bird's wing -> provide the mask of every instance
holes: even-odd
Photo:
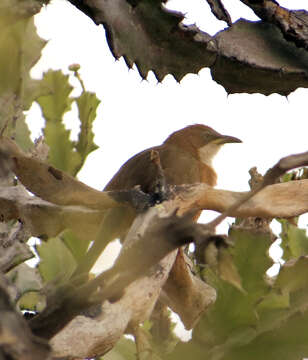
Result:
[[[153,184],[157,179],[158,173],[158,168],[151,159],[151,151],[156,150],[159,154],[161,164],[166,180],[168,184],[177,185],[188,183],[188,184],[202,181],[200,162],[189,153],[175,146],[170,145],[166,146],[163,145],[146,150],[134,156],[125,163],[114,176],[104,189],[107,190],[117,190],[130,189],[137,185],[140,185],[143,191],[147,192],[151,191]]]
[[[147,149],[129,159],[126,163],[124,163],[118,171],[106,186],[104,190],[108,191],[115,190],[125,190],[130,189],[137,185],[140,185],[143,191],[147,190],[152,180],[156,174],[156,168],[154,164],[151,160],[151,149]]]

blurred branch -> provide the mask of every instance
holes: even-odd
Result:
[[[116,301],[122,297],[125,288],[140,277],[148,273],[151,268],[155,271],[164,271],[160,266],[157,270],[153,267],[160,263],[160,261],[182,245],[195,241],[199,241],[207,234],[203,225],[196,225],[191,219],[191,215],[179,217],[174,214],[167,216],[165,210],[158,207],[153,207],[145,213],[137,216],[127,236],[122,250],[113,267],[79,287],[74,287],[75,279],[72,279],[72,283],[65,286],[50,296],[46,310],[31,320],[30,325],[33,331],[43,337],[50,338],[58,332],[73,318],[91,305],[100,304],[107,300]],[[171,266],[167,269],[169,274]]]
[[[25,223],[30,236],[46,238],[55,236],[67,228],[70,228],[77,233],[82,238],[88,239],[96,234],[98,225],[102,217],[102,212],[81,206],[62,206],[51,203],[29,195],[21,185],[12,187],[0,187],[0,216],[3,221],[8,221],[14,219],[18,219]]]

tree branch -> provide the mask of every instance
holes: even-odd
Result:
[[[231,18],[228,12],[225,8],[221,0],[207,0],[212,12],[215,16],[217,19],[225,21],[230,27],[232,24]]]
[[[177,195],[175,200],[182,214],[193,209],[206,210],[213,210],[222,213],[228,210],[228,216],[244,218],[251,217],[273,218],[277,217],[286,218],[297,216],[308,212],[308,180],[298,180],[290,182],[269,185],[253,197],[247,200],[248,195],[251,196],[251,192],[234,192],[226,190],[213,189],[205,184],[199,184],[178,186],[176,190]],[[231,211],[227,209],[236,204],[236,208]],[[239,201],[243,201],[244,198],[246,200],[237,208]]]
[[[187,244],[193,241],[200,241],[206,234],[202,225],[196,225],[191,219],[191,215],[180,218],[174,214],[175,208],[172,216],[167,216],[165,210],[158,207],[153,207],[145,213],[137,216],[128,234],[122,250],[113,267],[85,284],[76,288],[74,285],[75,279],[70,283],[49,296],[47,300],[48,305],[45,310],[30,321],[31,329],[37,334],[44,337],[49,338],[53,336],[65,326],[69,321],[92,304],[99,304],[107,300],[111,300],[119,299],[122,295],[125,288],[141,276],[149,273],[149,270],[154,268],[160,261],[182,245]]]
[[[145,213],[138,216],[135,220],[124,243],[123,249],[114,267],[84,286],[77,289],[74,295],[75,299],[89,298],[91,293],[95,295],[92,299],[99,302],[112,298],[113,302],[104,301],[101,314],[94,318],[83,317],[79,316],[52,339],[53,348],[57,355],[62,356],[70,354],[79,357],[87,357],[102,354],[111,348],[117,340],[125,331],[129,331],[149,317],[172,267],[176,256],[174,249],[185,243],[203,238],[205,234],[203,225],[199,225],[192,222],[189,216],[180,218],[171,213],[161,205],[152,208]],[[206,308],[215,301],[216,291],[198,279],[191,274],[191,270],[181,259],[177,261],[177,270],[172,276],[177,277],[184,274],[185,280],[185,291],[191,291],[190,301],[186,301],[186,309],[173,301],[173,306],[180,316],[185,313],[185,322],[188,328],[196,322]],[[170,282],[163,298],[169,303],[171,295],[174,301],[174,291]],[[91,328],[91,337],[87,336],[87,344],[76,342],[76,335],[80,339],[86,335]],[[34,332],[43,333],[49,328],[36,328]],[[95,292],[99,285],[102,291]],[[49,315],[52,322],[54,315]],[[36,324],[40,324],[38,316]],[[62,316],[58,321],[64,321]],[[119,317],[117,313],[122,313]]]
[[[280,6],[277,1],[269,0],[264,1],[246,0],[241,0],[244,4],[251,8],[259,18],[267,22],[272,23],[278,27],[281,31],[285,39],[294,43],[298,47],[308,50],[308,15],[307,11],[303,10],[289,10],[285,8]]]
[[[235,211],[252,198],[267,186],[272,184],[276,182],[276,180],[286,172],[292,169],[308,165],[308,152],[299,154],[293,155],[283,158],[273,167],[268,170],[264,176],[262,182],[250,191],[247,195],[243,197],[231,206],[219,216],[210,223],[214,228],[233,212]]]
[[[223,30],[212,36],[200,30],[194,25],[183,25],[184,14],[169,10],[163,6],[164,1],[130,0],[68,0],[90,17],[97,25],[102,24],[106,31],[107,42],[113,55],[116,59],[123,57],[129,69],[135,64],[142,78],[146,78],[149,71],[153,71],[159,82],[169,73],[179,82],[187,73],[198,73],[202,68],[209,67],[214,80],[223,86],[228,93],[236,93],[240,92],[270,94],[274,92],[285,95],[299,87],[307,87],[307,54],[286,40],[276,26],[264,21],[253,22],[242,19],[234,23],[227,30]],[[281,16],[281,22],[286,28],[286,33],[291,36],[293,30],[301,34],[300,26],[304,26],[304,20],[298,20],[301,12],[292,12],[294,26],[289,29],[289,23]],[[229,17],[220,0],[208,0],[216,16],[230,23]],[[247,3],[268,3],[269,1],[254,1]],[[298,36],[301,40],[305,39],[305,30],[302,37]]]
[[[70,227],[81,238],[95,237],[104,212],[87,208],[84,204],[73,206],[62,206],[53,204],[26,194],[19,186],[0,188],[0,215],[3,220],[19,219],[26,223],[32,236],[43,237],[50,237],[55,236],[65,229]],[[246,217],[254,217],[273,218],[277,217],[290,218],[308,212],[308,180],[297,180],[268,186],[250,200],[246,200],[241,206],[231,212],[228,209],[228,216],[245,218]],[[164,203],[166,207],[173,206],[173,201],[175,201],[180,214],[193,209],[208,210],[214,210],[222,213],[239,201],[247,197],[249,193],[215,189],[205,184],[195,184],[174,187],[175,200]]]
[[[149,205],[149,196],[136,189],[130,191],[116,192],[104,192],[98,191],[88,186],[62,171],[54,168],[47,163],[25,153],[19,148],[15,142],[7,138],[0,137],[0,169],[4,167],[10,166],[22,184],[31,192],[42,199],[58,205],[83,205],[93,209],[98,209],[100,210],[115,207],[132,206],[137,205],[143,209]]]

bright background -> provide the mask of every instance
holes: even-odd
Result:
[[[218,174],[218,187],[231,190],[242,191],[248,190],[248,170],[255,165],[262,174],[283,156],[308,150],[306,113],[307,89],[298,89],[287,98],[274,94],[267,97],[259,94],[250,95],[244,94],[228,96],[223,88],[212,80],[208,69],[201,70],[198,75],[187,74],[179,85],[172,76],[168,76],[159,84],[150,72],[147,81],[142,81],[136,69],[128,70],[123,59],[115,61],[108,48],[103,27],[97,26],[85,15],[64,0],[54,0],[51,4],[43,8],[35,19],[40,37],[50,40],[43,51],[42,58],[32,71],[32,75],[37,78],[50,68],[61,69],[67,74],[69,64],[78,63],[82,66],[80,72],[87,90],[95,92],[102,101],[94,127],[95,141],[100,148],[89,156],[85,166],[79,175],[79,179],[100,191],[122,164],[133,155],[146,148],[162,143],[170,133],[189,124],[202,123],[210,126],[222,133],[236,136],[243,140],[243,144],[230,144],[225,146],[216,157],[214,164]],[[214,18],[205,0],[169,0],[167,7],[181,11],[186,14],[185,24],[195,23],[204,31],[214,34],[225,26]],[[225,1],[234,22],[241,17],[253,20],[257,19],[250,9],[237,0]],[[34,104],[29,113],[28,121],[34,137],[40,136],[43,124],[38,105]],[[67,127],[72,129],[72,137],[76,136],[79,127],[76,108],[66,118]],[[293,8],[302,8],[307,1],[301,0],[294,1],[281,0],[279,4],[286,6],[292,4]],[[113,258],[114,248],[111,248],[104,258],[104,264]],[[271,252],[278,262],[281,254],[276,245],[276,250]],[[303,217],[300,225],[307,227],[307,217]],[[211,216],[206,214],[201,220],[208,221]],[[279,233],[279,227],[276,223],[274,230]],[[271,273],[277,272],[278,263]],[[219,228],[224,232],[226,227]]]

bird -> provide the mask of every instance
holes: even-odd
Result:
[[[242,141],[237,138],[232,136],[222,135],[213,129],[202,124],[195,124],[186,127],[171,134],[161,145],[142,151],[128,160],[113,177],[106,186],[104,191],[127,190],[139,185],[142,191],[149,193],[154,190],[155,181],[157,177],[157,167],[151,159],[151,154],[153,150],[157,152],[159,156],[163,174],[168,185],[177,185],[199,183],[205,183],[211,186],[216,186],[217,176],[212,164],[212,160],[223,144],[230,143],[239,143]]]
[[[158,167],[151,158],[154,150],[158,155],[165,182],[169,185],[178,185],[200,183],[204,183],[210,186],[215,186],[217,181],[217,176],[212,163],[213,158],[224,144],[231,143],[241,143],[242,141],[235,137],[221,134],[210,127],[202,124],[193,124],[174,132],[160,145],[145,150],[137,154],[124,163],[103,190],[106,191],[112,191],[129,190],[138,185],[143,192],[150,194],[154,192],[157,183]],[[109,242],[117,238],[124,237],[131,225],[136,215],[134,209],[126,208],[114,208],[106,211],[102,224],[103,236],[99,241],[95,241],[93,245],[88,252],[88,263],[84,270],[88,272],[90,264],[93,264]]]

